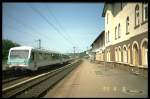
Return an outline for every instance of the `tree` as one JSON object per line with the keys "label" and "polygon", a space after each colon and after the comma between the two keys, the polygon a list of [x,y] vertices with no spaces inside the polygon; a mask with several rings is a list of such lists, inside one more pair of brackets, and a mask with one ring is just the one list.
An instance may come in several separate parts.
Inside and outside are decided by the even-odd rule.
{"label": "tree", "polygon": [[20,46],[20,45],[11,41],[12,40],[3,39],[2,42],[2,55],[3,61],[6,61],[8,56],[9,50],[9,49],[13,47]]}

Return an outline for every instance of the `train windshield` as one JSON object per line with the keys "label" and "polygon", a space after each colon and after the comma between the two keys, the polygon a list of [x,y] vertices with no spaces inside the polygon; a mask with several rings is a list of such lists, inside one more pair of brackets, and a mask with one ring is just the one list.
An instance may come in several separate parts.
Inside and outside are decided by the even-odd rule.
{"label": "train windshield", "polygon": [[28,58],[29,52],[29,50],[11,50],[10,55],[11,60],[12,59],[19,58],[20,59],[24,59]]}

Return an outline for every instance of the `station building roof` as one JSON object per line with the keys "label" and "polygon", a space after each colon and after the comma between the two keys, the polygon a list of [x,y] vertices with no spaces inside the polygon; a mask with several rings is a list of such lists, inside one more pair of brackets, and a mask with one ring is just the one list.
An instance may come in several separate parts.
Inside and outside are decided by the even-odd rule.
{"label": "station building roof", "polygon": [[102,31],[94,41],[91,45],[92,47],[94,43],[103,35],[104,35],[105,31]]}

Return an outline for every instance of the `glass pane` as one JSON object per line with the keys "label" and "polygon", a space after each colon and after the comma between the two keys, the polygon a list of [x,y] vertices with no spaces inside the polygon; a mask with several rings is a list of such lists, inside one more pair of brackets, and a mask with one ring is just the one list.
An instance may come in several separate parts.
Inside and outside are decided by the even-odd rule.
{"label": "glass pane", "polygon": [[10,58],[28,58],[29,50],[12,50],[10,54]]}

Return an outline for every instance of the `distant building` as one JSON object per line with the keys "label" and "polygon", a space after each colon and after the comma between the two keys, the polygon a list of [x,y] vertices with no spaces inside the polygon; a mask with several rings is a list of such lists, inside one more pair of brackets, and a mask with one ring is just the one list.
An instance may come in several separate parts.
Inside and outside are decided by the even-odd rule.
{"label": "distant building", "polygon": [[88,58],[90,61],[94,61],[95,54],[94,56],[94,54],[96,53],[92,52],[92,49],[90,49],[86,51],[86,54],[88,54]]}
{"label": "distant building", "polygon": [[105,31],[102,31],[99,35],[94,41],[91,45],[92,49],[92,51],[94,54],[93,53],[94,57],[93,55],[94,59],[94,60],[99,61],[104,61],[104,56],[105,42],[105,34],[104,36]]}

